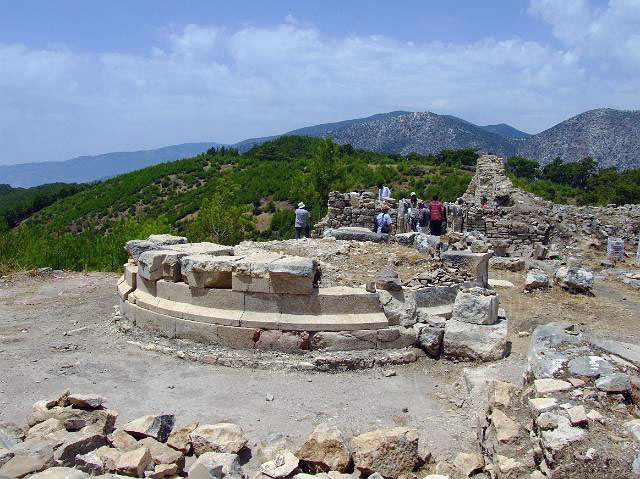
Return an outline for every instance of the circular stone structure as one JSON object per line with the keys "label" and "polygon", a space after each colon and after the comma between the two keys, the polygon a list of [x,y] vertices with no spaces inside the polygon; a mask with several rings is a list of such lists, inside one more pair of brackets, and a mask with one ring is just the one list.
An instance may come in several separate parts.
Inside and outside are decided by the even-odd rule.
{"label": "circular stone structure", "polygon": [[319,288],[314,286],[318,273],[317,262],[313,259],[264,251],[235,256],[233,248],[210,243],[187,243],[185,238],[163,235],[153,235],[147,240],[128,241],[126,249],[131,256],[117,285],[122,313],[136,326],[168,338],[179,338],[233,348],[270,350],[289,352],[383,349],[413,347],[417,336],[414,328],[390,325],[376,293],[367,292],[364,288],[336,287]]}

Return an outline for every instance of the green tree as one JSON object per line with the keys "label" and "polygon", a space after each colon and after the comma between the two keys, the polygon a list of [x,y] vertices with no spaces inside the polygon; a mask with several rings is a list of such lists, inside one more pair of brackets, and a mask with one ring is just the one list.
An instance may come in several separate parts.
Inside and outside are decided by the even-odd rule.
{"label": "green tree", "polygon": [[513,156],[508,158],[505,165],[506,171],[520,178],[524,178],[530,181],[535,181],[540,175],[540,171],[539,164],[533,160],[518,156]]}
{"label": "green tree", "polygon": [[207,240],[226,245],[235,245],[244,239],[255,230],[255,219],[247,214],[253,209],[250,204],[237,204],[237,198],[239,194],[239,186],[225,178],[218,181],[215,191],[211,197],[203,200],[198,216],[189,229],[188,237],[193,241],[203,241]]}
{"label": "green tree", "polygon": [[309,167],[312,183],[317,193],[319,200],[323,205],[327,203],[329,193],[334,182],[340,176],[339,167],[339,148],[329,137],[321,141],[315,149]]}

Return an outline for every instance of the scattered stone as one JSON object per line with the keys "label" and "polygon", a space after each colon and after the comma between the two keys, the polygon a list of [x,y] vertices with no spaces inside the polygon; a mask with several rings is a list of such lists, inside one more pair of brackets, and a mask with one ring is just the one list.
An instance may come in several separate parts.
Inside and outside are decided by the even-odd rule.
{"label": "scattered stone", "polygon": [[207,452],[198,457],[197,461],[190,467],[188,477],[191,479],[218,479],[221,477],[224,479],[245,479],[245,475],[241,467],[238,455],[229,453],[221,453]]}
{"label": "scattered stone", "polygon": [[614,373],[606,376],[601,376],[595,383],[596,388],[602,391],[613,393],[622,393],[631,391],[631,383],[629,375],[625,373]]}
{"label": "scattered stone", "polygon": [[14,453],[8,449],[4,448],[0,448],[0,467],[10,460],[14,455]]}
{"label": "scattered stone", "polygon": [[123,430],[119,428],[114,431],[109,437],[111,445],[120,450],[121,451],[130,451],[138,448],[138,443],[135,438]]}
{"label": "scattered stone", "polygon": [[12,423],[0,423],[0,448],[4,448],[9,449],[16,445],[20,442],[25,438],[25,433],[21,428],[16,425]]}
{"label": "scattered stone", "polygon": [[588,418],[585,409],[583,405],[578,405],[567,410],[569,417],[570,422],[572,426],[580,426],[584,425],[588,423]]}
{"label": "scattered stone", "polygon": [[417,310],[415,294],[407,290],[393,291],[382,290],[378,292],[378,299],[391,326],[399,325],[407,327],[411,326],[416,323],[417,315]]}
{"label": "scattered stone", "polygon": [[500,443],[509,443],[515,441],[520,435],[520,428],[518,424],[499,409],[493,409],[490,417],[491,419],[491,426],[495,431],[496,440]]}
{"label": "scattered stone", "polygon": [[527,272],[524,288],[527,291],[531,291],[537,289],[545,288],[549,287],[549,278],[548,274],[544,271],[539,269],[532,269]]}
{"label": "scattered stone", "polygon": [[587,418],[593,421],[598,421],[596,422],[604,423],[605,419],[603,415],[599,412],[596,410],[592,410],[588,413],[587,414]]}
{"label": "scattered stone", "polygon": [[384,290],[389,291],[398,291],[402,290],[402,284],[400,280],[397,272],[389,271],[385,271],[376,273],[375,278],[375,285],[376,289]]}
{"label": "scattered stone", "polygon": [[67,467],[52,467],[42,472],[32,475],[29,479],[85,479],[89,476],[87,474],[79,470],[73,468]]}
{"label": "scattered stone", "polygon": [[462,474],[466,476],[470,476],[474,473],[480,471],[484,466],[484,459],[481,454],[473,453],[458,453],[454,460],[453,464]]}
{"label": "scattered stone", "polygon": [[296,456],[306,464],[310,471],[315,473],[333,471],[346,472],[351,462],[351,451],[340,430],[326,423],[323,423],[315,428],[301,448],[296,452]]}
{"label": "scattered stone", "polygon": [[104,472],[115,472],[118,460],[123,453],[123,451],[105,446],[96,449],[95,453],[100,459],[103,465]]}
{"label": "scattered stone", "polygon": [[[445,331],[443,327],[436,327],[421,325],[416,324],[417,330],[418,330],[417,341],[418,346],[427,353],[427,355],[433,358],[439,358],[442,352],[443,343]],[[445,322],[443,318],[443,326]]]}
{"label": "scattered stone", "polygon": [[141,448],[121,454],[116,465],[116,472],[123,475],[135,477],[143,477],[144,471],[153,464],[153,461],[150,453],[148,449],[142,446]]}
{"label": "scattered stone", "polygon": [[148,449],[154,463],[155,464],[177,464],[180,470],[184,467],[184,457],[181,452],[171,448],[165,444],[149,437],[139,441],[139,446],[144,447]]}
{"label": "scattered stone", "polygon": [[289,451],[282,451],[276,455],[275,459],[262,464],[260,470],[264,474],[275,479],[282,479],[290,475],[298,468],[299,460],[294,454]]}
{"label": "scattered stone", "polygon": [[625,429],[631,434],[638,443],[640,443],[640,419],[633,419],[635,420],[627,421],[624,425]]}
{"label": "scattered stone", "polygon": [[537,379],[534,381],[535,393],[539,396],[543,396],[552,393],[566,391],[572,389],[571,383],[561,380],[550,378],[545,378],[541,379]]}
{"label": "scattered stone", "polygon": [[576,293],[591,294],[594,282],[593,272],[576,266],[561,266],[556,272],[554,276],[554,282],[558,285],[572,293]]}
{"label": "scattered stone", "polygon": [[378,430],[362,434],[353,438],[352,443],[354,451],[353,459],[356,468],[365,474],[371,474],[378,471],[383,477],[394,479],[404,474],[412,471],[418,462],[418,433],[416,429],[399,427],[394,429],[384,430]]}
{"label": "scattered stone", "polygon": [[382,371],[383,376],[385,377],[389,377],[396,376],[396,372],[393,370],[386,369]]}
{"label": "scattered stone", "polygon": [[523,476],[527,471],[527,466],[521,462],[516,460],[516,459],[498,454],[496,458],[496,465],[500,473],[499,477],[508,478],[516,478],[525,477]]}
{"label": "scattered stone", "polygon": [[568,368],[570,373],[576,376],[595,378],[604,375],[612,374],[615,370],[613,366],[607,361],[601,357],[591,355],[593,356],[580,356],[569,361]]}
{"label": "scattered stone", "polygon": [[213,425],[200,425],[190,435],[194,452],[198,456],[204,453],[209,452],[231,453],[236,454],[245,447],[248,441],[242,430],[238,425],[231,423],[221,423]]}
{"label": "scattered stone", "polygon": [[506,355],[507,349],[507,319],[501,320],[492,325],[482,325],[463,322],[452,319],[447,321],[445,328],[443,350],[444,355],[448,357],[488,361],[493,361],[501,359]]}
{"label": "scattered stone", "polygon": [[77,455],[75,459],[75,467],[89,474],[94,475],[102,475],[105,471],[103,462],[95,450],[86,454]]}
{"label": "scattered stone", "polygon": [[20,478],[26,475],[40,471],[53,464],[54,447],[55,443],[50,441],[34,439],[35,440],[26,440],[20,443],[11,449],[13,456],[0,469],[0,477],[7,477],[11,478],[16,477]]}
{"label": "scattered stone", "polygon": [[198,427],[198,423],[196,422],[180,428],[172,430],[168,438],[167,443],[168,446],[181,452],[186,455],[190,453],[192,448],[190,434]]}
{"label": "scattered stone", "polygon": [[161,415],[146,415],[128,423],[122,427],[123,430],[136,438],[140,438],[151,437],[161,442],[166,442],[175,422],[175,416],[172,414],[163,414]]}
{"label": "scattered stone", "polygon": [[582,387],[586,384],[585,381],[581,380],[582,379],[574,378],[571,377],[566,379],[568,380],[566,381],[570,382],[573,387],[578,388]]}
{"label": "scattered stone", "polygon": [[453,309],[452,319],[463,322],[484,325],[491,325],[495,324],[498,318],[498,299],[495,291],[476,287],[475,288],[463,289],[458,292]]}
{"label": "scattered stone", "polygon": [[80,408],[89,409],[96,409],[102,407],[106,400],[104,397],[97,395],[78,395],[74,394],[68,396],[67,401],[72,405]]}
{"label": "scattered stone", "polygon": [[176,476],[179,470],[178,466],[175,464],[156,464],[153,471],[145,471],[145,477],[151,479],[162,479],[166,477],[171,477]]}
{"label": "scattered stone", "polygon": [[506,270],[514,272],[524,271],[525,267],[525,260],[521,258],[503,257],[494,256],[489,259],[489,266],[494,269],[501,270]]}
{"label": "scattered stone", "polygon": [[40,423],[35,425],[30,428],[26,435],[26,439],[41,439],[45,438],[49,435],[58,431],[65,429],[63,423],[59,420],[54,418],[50,418]]}
{"label": "scattered stone", "polygon": [[530,408],[535,415],[537,415],[543,412],[549,411],[557,407],[558,403],[557,399],[553,398],[548,398],[544,397],[542,398],[529,398],[529,404]]}
{"label": "scattered stone", "polygon": [[64,443],[56,449],[54,456],[55,461],[59,464],[67,466],[73,466],[77,455],[86,454],[99,448],[106,444],[106,437],[98,431],[89,429],[91,430],[68,433],[64,436]]}

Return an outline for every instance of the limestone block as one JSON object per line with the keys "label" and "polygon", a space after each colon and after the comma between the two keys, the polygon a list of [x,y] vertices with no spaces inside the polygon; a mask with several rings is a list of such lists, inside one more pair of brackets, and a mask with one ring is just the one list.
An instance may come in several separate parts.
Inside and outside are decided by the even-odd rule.
{"label": "limestone block", "polygon": [[269,273],[269,264],[277,260],[283,258],[283,255],[267,252],[262,252],[249,255],[237,261],[232,277],[232,289],[236,291],[267,293],[274,293]]}
{"label": "limestone block", "polygon": [[421,348],[429,356],[433,358],[439,358],[442,352],[442,348],[444,335],[444,327],[433,327],[422,324],[417,324],[413,326],[417,333],[417,346]]}
{"label": "limestone block", "polygon": [[417,315],[415,294],[409,290],[393,291],[388,291],[382,290],[378,292],[380,304],[388,320],[390,325],[395,325],[410,326],[415,324]]}
{"label": "limestone block", "polygon": [[[165,269],[164,264],[166,260],[168,265],[172,263],[174,264],[179,260],[180,256],[184,256],[186,253],[179,253],[169,250],[150,250],[141,254],[138,259],[138,275],[143,278],[150,281],[155,281],[164,277]],[[171,268],[167,268],[168,273],[175,275],[175,266],[173,272]]]}
{"label": "limestone block", "polygon": [[138,266],[128,263],[124,265],[124,278],[127,285],[129,285],[132,289],[136,289],[136,279],[138,271]]}
{"label": "limestone block", "polygon": [[149,451],[147,448],[141,447],[141,448],[131,451],[123,453],[118,459],[116,466],[116,470],[118,474],[135,477],[143,477],[144,472],[153,462]]}
{"label": "limestone block", "polygon": [[0,467],[0,477],[15,478],[19,478],[41,470],[53,464],[53,457],[54,453],[53,448],[56,442],[35,439],[25,441],[15,446],[11,450],[13,456],[5,464]]}
{"label": "limestone block", "polygon": [[176,324],[176,318],[145,309],[136,305],[131,305],[134,311],[135,320],[135,324],[139,327],[148,331],[155,332],[160,335],[167,338],[175,338]]}
{"label": "limestone block", "polygon": [[188,240],[184,237],[176,236],[168,234],[156,234],[148,236],[148,241],[154,242],[156,243],[160,243],[164,245],[169,245],[186,244]]}
{"label": "limestone block", "polygon": [[89,477],[86,473],[76,469],[69,467],[52,467],[50,468],[29,477],[31,478],[38,479],[85,479]]}
{"label": "limestone block", "polygon": [[175,423],[175,416],[172,414],[161,414],[159,415],[147,415],[136,419],[124,425],[122,429],[126,432],[137,438],[142,439],[148,437],[153,438],[161,442],[166,442],[169,435],[172,430]]}
{"label": "limestone block", "polygon": [[167,443],[168,446],[187,455],[190,453],[192,448],[190,434],[198,427],[198,423],[196,422],[177,429],[173,429],[168,438]]}
{"label": "limestone block", "polygon": [[573,293],[591,294],[594,282],[593,273],[585,269],[575,266],[562,266],[554,273],[554,283]]}
{"label": "limestone block", "polygon": [[467,251],[457,251],[447,250],[441,254],[441,260],[446,265],[465,272],[475,279],[478,285],[486,288],[488,285],[488,262],[492,254],[491,252],[485,253],[474,253]]}
{"label": "limestone block", "polygon": [[495,256],[497,257],[493,257],[489,260],[489,264],[491,268],[499,270],[506,270],[514,272],[524,271],[525,267],[525,260],[521,258],[509,257],[499,257]]}
{"label": "limestone block", "polygon": [[175,323],[175,337],[177,338],[190,340],[205,344],[219,344],[217,330],[218,325],[205,323],[198,321],[194,321],[179,319]]}
{"label": "limestone block", "polygon": [[162,246],[155,242],[144,240],[129,240],[125,245],[125,250],[129,255],[130,258],[137,264],[139,256],[144,252],[156,249],[162,249]]}
{"label": "limestone block", "polygon": [[311,340],[311,350],[337,351],[366,350],[376,348],[377,335],[375,330],[364,330],[362,331],[351,331],[331,332],[321,331],[314,334]]}
{"label": "limestone block", "polygon": [[542,270],[538,269],[532,269],[527,272],[527,275],[525,281],[524,290],[531,291],[535,289],[545,288],[549,286],[549,278],[546,272]]}
{"label": "limestone block", "polygon": [[269,263],[268,270],[273,293],[300,294],[312,294],[314,281],[316,275],[317,263],[314,259],[302,257],[290,256],[286,256]]}
{"label": "limestone block", "polygon": [[174,464],[178,465],[179,470],[182,470],[184,466],[184,457],[182,453],[151,437],[147,437],[139,441],[139,445],[145,447],[149,450],[151,456],[154,464]]}
{"label": "limestone block", "polygon": [[217,333],[219,344],[228,347],[242,349],[253,348],[261,330],[254,328],[224,326],[217,326]]}
{"label": "limestone block", "polygon": [[254,345],[256,349],[272,351],[277,351],[291,353],[301,353],[310,349],[309,333],[305,331],[297,332],[273,330],[266,330],[261,332],[259,338]]}
{"label": "limestone block", "polygon": [[248,441],[242,430],[238,425],[231,423],[220,423],[213,425],[200,425],[190,434],[194,452],[196,456],[209,452],[219,452],[236,454],[246,446]]}
{"label": "limestone block", "polygon": [[498,299],[495,291],[476,287],[475,288],[463,289],[458,292],[453,308],[452,319],[459,321],[477,324],[486,325],[495,324],[498,318]]}
{"label": "limestone block", "polygon": [[154,297],[157,296],[156,280],[149,280],[142,277],[138,274],[136,282],[136,290]]}
{"label": "limestone block", "polygon": [[429,235],[421,233],[414,237],[414,245],[417,250],[422,253],[427,254],[433,257],[437,257],[439,255],[442,248],[442,244],[439,236]]}
{"label": "limestone block", "polygon": [[229,256],[189,255],[181,258],[180,263],[181,270],[184,281],[192,288],[217,288],[230,289],[232,285],[232,274],[237,263],[243,257]]}
{"label": "limestone block", "polygon": [[384,477],[394,479],[402,475],[411,473],[418,463],[418,433],[416,429],[400,427],[388,430],[378,430],[359,435],[351,439],[354,452],[353,457],[355,467],[364,474],[367,475],[377,472]]}
{"label": "limestone block", "polygon": [[198,243],[191,243],[171,245],[168,249],[171,249],[175,251],[187,253],[187,255],[197,255],[220,256],[234,256],[234,247],[208,242],[200,242]]}
{"label": "limestone block", "polygon": [[443,352],[445,356],[486,361],[490,361],[502,359],[505,356],[507,347],[507,319],[502,319],[492,325],[482,325],[459,321],[452,319],[446,322],[445,328]]}
{"label": "limestone block", "polygon": [[377,330],[377,349],[397,349],[411,347],[416,343],[417,337],[417,331],[411,327],[404,327],[400,326],[398,327],[393,327]]}
{"label": "limestone block", "polygon": [[64,441],[62,445],[57,448],[54,454],[54,459],[56,463],[68,466],[73,466],[77,455],[87,453],[93,451],[106,444],[106,437],[97,430],[85,432],[86,431],[70,432],[64,435]]}
{"label": "limestone block", "polygon": [[375,278],[375,283],[376,289],[390,291],[402,291],[402,284],[400,280],[397,272],[393,271],[384,271],[376,273]]}
{"label": "limestone block", "polygon": [[383,234],[375,233],[370,229],[362,227],[352,227],[347,226],[334,229],[328,229],[324,231],[323,238],[334,238],[338,240],[368,241],[375,242],[388,242],[389,238],[389,234]]}

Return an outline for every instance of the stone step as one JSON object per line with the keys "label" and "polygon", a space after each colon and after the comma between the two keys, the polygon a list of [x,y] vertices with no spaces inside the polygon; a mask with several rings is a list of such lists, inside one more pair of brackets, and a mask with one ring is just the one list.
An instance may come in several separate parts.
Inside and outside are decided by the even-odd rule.
{"label": "stone step", "polygon": [[234,309],[225,309],[205,307],[182,303],[155,297],[147,293],[138,290],[130,294],[130,298],[138,307],[167,316],[197,322],[229,326],[237,326],[264,329],[272,329],[302,331],[339,331],[386,328],[389,322],[383,312],[360,314],[290,314],[277,312],[259,311],[246,311]]}
{"label": "stone step", "polygon": [[431,316],[440,316],[446,319],[450,319],[452,315],[453,311],[453,304],[447,304],[445,305],[436,306],[421,308],[419,308],[422,314],[425,314]]}

